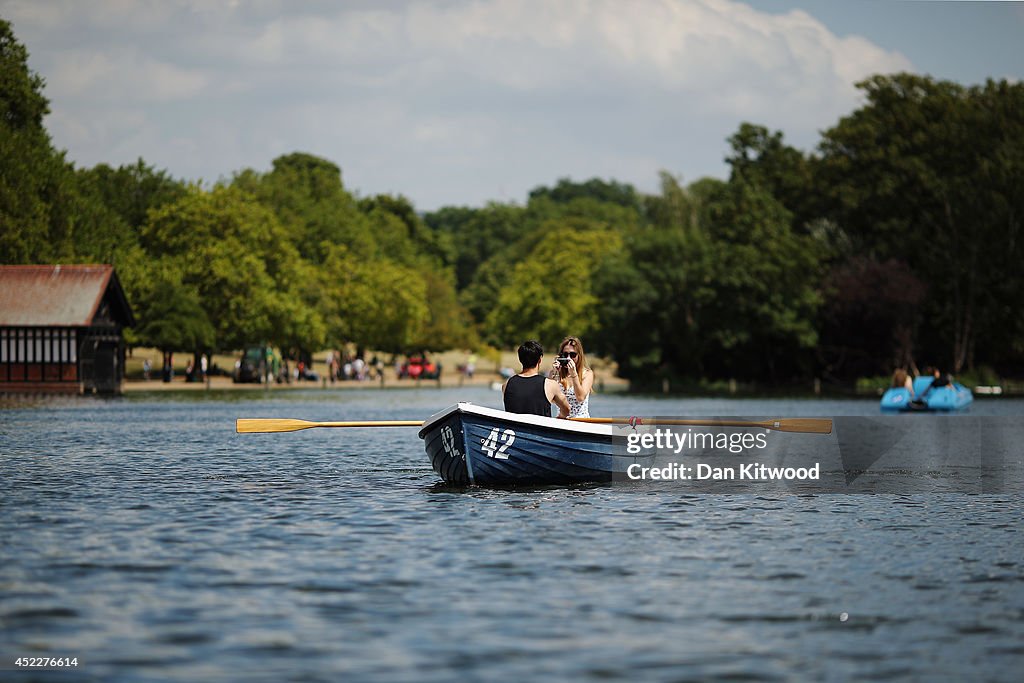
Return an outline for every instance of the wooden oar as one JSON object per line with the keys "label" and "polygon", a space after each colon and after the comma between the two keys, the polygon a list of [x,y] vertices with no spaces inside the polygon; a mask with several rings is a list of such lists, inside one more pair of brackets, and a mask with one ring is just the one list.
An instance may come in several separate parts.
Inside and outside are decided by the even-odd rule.
{"label": "wooden oar", "polygon": [[759,421],[722,420],[716,419],[682,419],[660,418],[573,418],[573,421],[601,424],[623,424],[639,426],[711,426],[761,428],[785,432],[810,433],[828,434],[832,432],[832,420],[828,418],[777,418]]}
{"label": "wooden oar", "polygon": [[[832,420],[825,418],[781,418],[758,421],[703,419],[608,418],[572,418],[573,421],[595,424],[623,424],[669,426],[710,426],[760,428],[788,432],[829,434],[832,430]],[[413,420],[397,421],[362,421],[316,422],[294,419],[249,419],[241,418],[236,420],[236,433],[268,433],[291,432],[312,428],[381,427],[422,427],[422,422]]]}
{"label": "wooden oar", "polygon": [[292,432],[312,428],[329,427],[327,428],[364,427],[418,427],[423,425],[422,421],[353,421],[331,422],[316,422],[294,419],[249,419],[241,418],[236,420],[236,433],[263,433]]}

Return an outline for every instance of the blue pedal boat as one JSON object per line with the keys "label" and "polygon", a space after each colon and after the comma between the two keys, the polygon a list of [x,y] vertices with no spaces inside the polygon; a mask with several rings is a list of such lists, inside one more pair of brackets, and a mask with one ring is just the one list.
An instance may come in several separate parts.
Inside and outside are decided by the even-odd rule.
{"label": "blue pedal boat", "polygon": [[613,426],[609,424],[591,424],[508,412],[467,403],[459,403],[428,418],[419,431],[434,470],[448,483],[463,485],[499,486],[531,486],[611,481],[616,474],[624,475],[631,464],[649,464],[651,455],[616,455],[613,449]]}
{"label": "blue pedal boat", "polygon": [[914,391],[912,397],[909,390],[904,387],[897,387],[889,388],[883,395],[881,401],[881,410],[886,411],[898,411],[902,412],[917,411],[955,411],[967,408],[974,399],[971,390],[958,383],[954,382],[950,385],[929,390],[933,377],[925,375],[915,378],[913,385]]}

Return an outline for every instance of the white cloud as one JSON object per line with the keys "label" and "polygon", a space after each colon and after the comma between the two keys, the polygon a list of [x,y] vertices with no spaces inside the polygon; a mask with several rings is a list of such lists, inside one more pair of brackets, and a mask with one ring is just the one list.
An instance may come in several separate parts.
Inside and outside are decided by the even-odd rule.
{"label": "white cloud", "polygon": [[[658,167],[694,176],[721,172],[726,138],[744,120],[784,130],[792,143],[811,145],[817,132],[857,105],[854,82],[874,73],[914,69],[907,58],[856,36],[838,37],[804,11],[771,16],[734,0],[483,0],[399,3],[294,3],[275,0],[209,3],[198,0],[99,0],[95,2],[7,2],[0,6],[32,53],[32,64],[47,80],[53,115],[47,120],[55,140],[80,164],[129,162],[139,155],[177,175],[213,179],[252,164],[265,169],[275,154],[300,148],[331,158],[345,168],[347,181],[366,194],[388,189],[405,192],[426,209],[451,201],[479,203],[508,187],[519,193],[568,173],[612,177],[654,189]],[[133,116],[112,115],[128,106]]]}
{"label": "white cloud", "polygon": [[201,93],[211,78],[199,70],[183,68],[138,54],[132,49],[115,49],[108,51],[65,51],[55,57],[51,73],[47,78],[49,89],[59,92],[61,96],[104,101],[113,106],[116,102],[135,101],[156,103],[193,98]]}

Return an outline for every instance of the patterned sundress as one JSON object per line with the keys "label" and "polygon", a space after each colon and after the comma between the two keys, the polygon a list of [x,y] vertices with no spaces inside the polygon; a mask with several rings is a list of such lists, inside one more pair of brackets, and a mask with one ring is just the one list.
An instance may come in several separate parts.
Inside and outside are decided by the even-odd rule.
{"label": "patterned sundress", "polygon": [[565,387],[563,384],[563,391],[570,407],[570,412],[568,417],[572,418],[581,417],[590,417],[589,408],[589,401],[590,395],[589,393],[582,403],[578,401],[575,394],[575,390],[573,386]]}

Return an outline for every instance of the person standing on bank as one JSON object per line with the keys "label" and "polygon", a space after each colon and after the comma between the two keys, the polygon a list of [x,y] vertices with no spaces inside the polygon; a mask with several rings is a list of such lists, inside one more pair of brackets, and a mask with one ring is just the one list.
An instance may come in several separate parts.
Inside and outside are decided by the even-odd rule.
{"label": "person standing on bank", "polygon": [[518,356],[522,366],[522,371],[508,379],[503,387],[504,409],[509,412],[551,417],[550,404],[555,404],[559,408],[558,418],[566,418],[569,414],[571,407],[556,382],[538,373],[543,356],[543,348],[539,342],[530,340],[523,343],[518,350]]}
{"label": "person standing on bank", "polygon": [[589,408],[589,397],[591,393],[594,381],[594,372],[588,367],[582,343],[579,338],[570,336],[565,338],[559,346],[559,352],[548,377],[557,381],[570,406],[569,418],[590,417]]}

